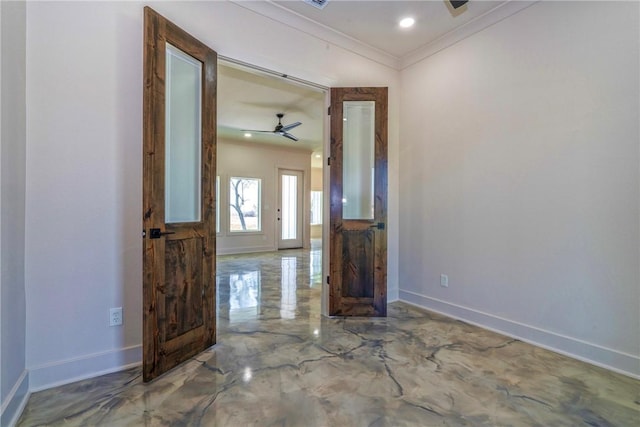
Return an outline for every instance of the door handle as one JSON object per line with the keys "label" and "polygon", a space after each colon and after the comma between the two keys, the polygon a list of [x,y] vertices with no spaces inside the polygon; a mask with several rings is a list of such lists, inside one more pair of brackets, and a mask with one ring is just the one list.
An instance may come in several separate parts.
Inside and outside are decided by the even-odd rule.
{"label": "door handle", "polygon": [[158,228],[152,228],[148,231],[150,231],[150,239],[157,239],[164,235],[175,234],[175,232],[169,231],[162,231]]}
{"label": "door handle", "polygon": [[379,230],[384,230],[385,228],[385,223],[383,222],[378,222],[378,223],[370,225],[369,227],[372,228],[377,228]]}

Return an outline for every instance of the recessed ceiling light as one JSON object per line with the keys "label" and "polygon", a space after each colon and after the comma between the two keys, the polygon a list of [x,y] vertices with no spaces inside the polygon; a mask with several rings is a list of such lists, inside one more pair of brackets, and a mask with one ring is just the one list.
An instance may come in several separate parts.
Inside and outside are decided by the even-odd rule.
{"label": "recessed ceiling light", "polygon": [[243,135],[247,138],[249,138],[253,135],[250,133],[246,133]]}
{"label": "recessed ceiling light", "polygon": [[399,23],[400,27],[404,28],[408,28],[413,26],[415,23],[415,19],[410,17],[406,17],[408,18],[403,18]]}
{"label": "recessed ceiling light", "polygon": [[321,158],[321,155],[320,154],[316,154],[315,157],[316,158]]}

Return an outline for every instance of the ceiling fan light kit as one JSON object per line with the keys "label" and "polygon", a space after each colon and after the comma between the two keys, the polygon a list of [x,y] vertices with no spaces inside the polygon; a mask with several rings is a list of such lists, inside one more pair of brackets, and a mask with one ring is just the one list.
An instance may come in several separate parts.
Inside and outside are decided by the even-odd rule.
{"label": "ceiling fan light kit", "polygon": [[267,133],[271,133],[285,137],[294,141],[298,141],[299,139],[290,133],[288,132],[292,129],[302,124],[301,122],[297,122],[287,125],[283,125],[281,121],[284,116],[284,113],[277,113],[276,116],[278,119],[278,123],[272,131],[268,130],[242,130],[242,132],[250,132]]}

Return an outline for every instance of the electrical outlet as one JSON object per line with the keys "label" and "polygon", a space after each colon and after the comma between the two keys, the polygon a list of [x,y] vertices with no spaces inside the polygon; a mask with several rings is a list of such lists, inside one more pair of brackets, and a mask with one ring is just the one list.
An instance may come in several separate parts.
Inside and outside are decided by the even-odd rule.
{"label": "electrical outlet", "polygon": [[448,276],[444,274],[441,274],[440,279],[440,285],[443,287],[448,287]]}
{"label": "electrical outlet", "polygon": [[122,325],[123,320],[122,307],[118,307],[114,308],[110,308],[110,326],[115,326]]}

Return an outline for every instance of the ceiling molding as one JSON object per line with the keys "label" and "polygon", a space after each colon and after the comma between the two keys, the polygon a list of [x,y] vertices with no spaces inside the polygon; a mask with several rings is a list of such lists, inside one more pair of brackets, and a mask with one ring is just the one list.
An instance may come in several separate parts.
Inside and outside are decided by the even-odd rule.
{"label": "ceiling molding", "polygon": [[400,60],[399,70],[406,68],[418,62],[471,36],[531,6],[541,0],[511,0],[504,3],[445,34],[435,40],[420,48],[403,56]]}
{"label": "ceiling molding", "polygon": [[269,0],[248,2],[240,0],[228,0],[236,5],[293,28],[319,39],[332,44],[373,61],[397,70],[400,69],[400,58],[378,49],[336,30],[312,20],[298,13],[278,5]]}
{"label": "ceiling molding", "polygon": [[531,6],[541,0],[509,0],[453,30],[446,33],[435,40],[401,57],[397,57],[367,44],[350,36],[319,23],[291,10],[276,4],[269,0],[248,2],[240,0],[228,0],[236,5],[305,33],[313,37],[332,44],[373,61],[399,71],[412,65],[477,33]]}

